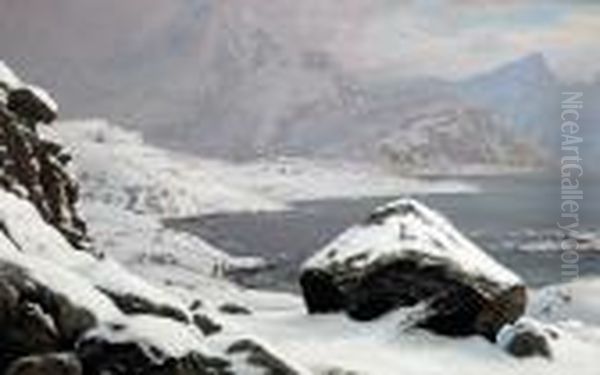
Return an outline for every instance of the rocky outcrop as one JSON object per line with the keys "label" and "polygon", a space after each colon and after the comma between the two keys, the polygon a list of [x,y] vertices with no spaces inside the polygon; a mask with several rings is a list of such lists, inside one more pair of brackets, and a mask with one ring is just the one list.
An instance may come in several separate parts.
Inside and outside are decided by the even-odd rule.
{"label": "rocky outcrop", "polygon": [[558,339],[558,333],[530,319],[522,319],[515,323],[507,325],[499,332],[498,339],[498,344],[508,353],[518,358],[541,357],[548,359],[553,359],[552,341]]}
{"label": "rocky outcrop", "polygon": [[351,228],[305,263],[300,280],[308,313],[325,313],[343,311],[356,320],[373,320],[395,309],[413,307],[419,312],[411,314],[412,324],[443,335],[458,336],[479,334],[495,342],[497,332],[506,324],[514,322],[524,313],[526,304],[526,288],[518,277],[489,257],[480,249],[457,231],[446,219],[414,200],[400,200],[378,209],[364,222]]}
{"label": "rocky outcrop", "polygon": [[75,355],[67,353],[52,353],[48,354],[36,355],[21,358],[10,365],[10,368],[6,371],[6,375],[83,375],[83,371],[82,366],[79,360]]}
{"label": "rocky outcrop", "polygon": [[[230,370],[230,362],[220,357],[203,354],[200,349],[183,354],[177,356],[160,347],[146,344],[141,340],[115,340],[110,336],[119,334],[125,327],[114,326],[110,329],[117,331],[102,335],[91,335],[83,339],[78,345],[77,354],[83,364],[84,373],[92,375],[193,375],[201,374],[206,375],[234,375]],[[148,327],[151,331],[154,327]]]}
{"label": "rocky outcrop", "polygon": [[[24,270],[12,264],[0,263],[0,374],[11,365],[11,374],[27,374],[36,372],[25,372],[26,368],[46,368],[52,360],[48,358],[29,357],[33,355],[40,355],[72,349],[81,335],[96,324],[95,318],[91,312],[72,304],[65,296],[53,291],[28,275]],[[29,359],[21,359],[18,365],[12,363],[23,356]]]}
{"label": "rocky outcrop", "polygon": [[57,117],[57,105],[47,93],[38,87],[23,85],[17,77],[4,65],[0,77],[0,132],[0,187],[13,192],[32,202],[46,221],[57,228],[73,246],[79,249],[90,248],[85,222],[79,216],[75,206],[78,199],[79,186],[67,169],[71,157],[56,140],[42,136],[40,130],[41,124],[51,124]]}
{"label": "rocky outcrop", "polygon": [[231,344],[227,350],[227,353],[232,356],[242,356],[247,365],[258,370],[262,373],[268,375],[301,375],[300,371],[295,369],[285,360],[281,358],[260,343],[254,340],[245,338],[238,340]]}
{"label": "rocky outcrop", "polygon": [[[0,62],[0,374],[19,375],[225,375],[232,374],[230,361],[212,354],[204,345],[204,335],[197,320],[179,299],[152,286],[108,258],[86,251],[72,251],[76,248],[90,250],[85,223],[79,217],[76,210],[79,186],[66,170],[70,157],[56,140],[48,136],[50,123],[55,120],[57,106],[43,90],[23,84],[5,65]],[[204,323],[202,327],[214,334],[216,328]]]}

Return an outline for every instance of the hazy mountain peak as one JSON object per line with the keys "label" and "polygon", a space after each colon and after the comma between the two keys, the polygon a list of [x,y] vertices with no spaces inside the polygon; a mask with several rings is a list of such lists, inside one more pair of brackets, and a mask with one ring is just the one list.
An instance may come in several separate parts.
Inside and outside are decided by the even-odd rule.
{"label": "hazy mountain peak", "polygon": [[533,53],[500,66],[492,70],[475,76],[466,81],[470,84],[484,83],[486,80],[488,84],[499,84],[509,82],[537,86],[556,83],[557,79],[550,67],[545,56],[541,53]]}

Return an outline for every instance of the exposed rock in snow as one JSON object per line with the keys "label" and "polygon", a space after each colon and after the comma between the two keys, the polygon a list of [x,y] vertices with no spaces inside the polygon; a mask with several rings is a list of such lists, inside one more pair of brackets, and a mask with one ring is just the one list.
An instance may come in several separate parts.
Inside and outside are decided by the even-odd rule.
{"label": "exposed rock in snow", "polygon": [[549,329],[543,327],[538,323],[530,319],[521,319],[513,324],[509,324],[502,328],[498,335],[497,341],[500,346],[509,353],[519,358],[532,357],[539,356],[551,359],[553,355],[551,345],[551,341],[558,338],[558,333]]}
{"label": "exposed rock in snow", "polygon": [[70,301],[66,296],[59,294],[34,278],[28,275],[27,271],[13,264],[2,261],[0,265],[0,328],[2,335],[0,342],[0,371],[5,371],[9,365],[20,357],[36,353],[59,351],[67,347],[74,347],[78,337],[95,324],[95,318],[93,314]]}
{"label": "exposed rock in snow", "polygon": [[10,368],[6,371],[6,375],[83,375],[83,371],[82,366],[79,360],[75,355],[68,353],[51,353],[49,354],[45,354],[23,357],[11,364]]}
{"label": "exposed rock in snow", "polygon": [[227,349],[227,353],[231,355],[235,359],[239,356],[249,366],[254,369],[262,370],[264,373],[274,375],[299,375],[306,374],[304,370],[297,369],[293,368],[289,361],[282,359],[263,343],[255,339],[243,338],[232,343]]}
{"label": "exposed rock in snow", "polygon": [[[0,259],[6,272],[0,272],[2,311],[3,336],[1,341],[9,346],[1,351],[7,355],[3,367],[22,356],[51,351],[77,350],[78,357],[84,365],[85,373],[100,374],[103,369],[96,361],[99,355],[106,366],[116,366],[124,371],[115,374],[134,374],[138,367],[148,371],[139,374],[151,374],[166,366],[187,366],[190,357],[204,358],[205,348],[202,342],[202,333],[191,322],[191,316],[183,303],[130,274],[109,259],[99,260],[86,253],[74,251],[58,232],[43,222],[29,203],[4,192],[0,192],[0,206],[6,210],[0,219]],[[140,357],[140,353],[152,354]],[[26,212],[33,213],[27,218]]]}
{"label": "exposed rock in snow", "polygon": [[127,375],[132,374],[157,374],[190,375],[195,373],[218,374],[225,374],[229,365],[228,361],[218,358],[205,355],[200,352],[204,347],[203,339],[201,334],[172,320],[144,315],[137,315],[128,320],[128,325],[102,325],[86,334],[78,344],[77,352],[84,366],[84,370],[96,374],[102,374],[106,373]]}
{"label": "exposed rock in snow", "polygon": [[80,218],[75,207],[78,200],[78,185],[66,168],[71,158],[63,149],[60,143],[41,137],[38,131],[38,122],[52,122],[56,116],[55,107],[50,98],[41,89],[24,87],[10,91],[7,105],[0,103],[0,184],[3,188],[25,197],[32,201],[44,219],[59,229],[72,245],[81,249],[89,247],[85,223]]}
{"label": "exposed rock in snow", "polygon": [[30,85],[10,91],[8,98],[8,108],[27,122],[31,122],[35,123],[40,122],[48,124],[52,122],[57,118],[58,106],[46,91],[36,86]]}
{"label": "exposed rock in snow", "polygon": [[525,287],[519,277],[496,262],[460,233],[443,217],[416,201],[404,199],[379,208],[363,223],[352,227],[306,262],[300,280],[308,310],[313,313],[345,310],[354,319],[371,320],[399,307],[422,306],[421,312],[414,316],[415,324],[442,334],[453,335],[481,334],[493,341],[498,331],[504,324],[514,322],[524,313],[526,301]]}

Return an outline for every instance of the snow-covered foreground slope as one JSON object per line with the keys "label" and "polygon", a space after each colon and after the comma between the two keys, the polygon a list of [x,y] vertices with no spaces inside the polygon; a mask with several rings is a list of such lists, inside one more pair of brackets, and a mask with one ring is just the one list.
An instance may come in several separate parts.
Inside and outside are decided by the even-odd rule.
{"label": "snow-covered foreground slope", "polygon": [[314,374],[326,374],[333,369],[342,369],[352,373],[376,375],[467,375],[471,374],[508,375],[551,375],[576,374],[595,375],[597,370],[597,357],[600,353],[598,341],[600,329],[589,327],[585,336],[569,328],[560,329],[560,339],[553,343],[556,359],[549,361],[540,359],[518,360],[501,351],[497,347],[481,338],[451,339],[432,335],[422,331],[403,331],[397,325],[398,317],[391,315],[373,323],[356,323],[341,315],[307,317],[299,311],[256,314],[250,318],[229,317],[229,321],[268,341],[286,356],[305,366]]}
{"label": "snow-covered foreground slope", "polygon": [[[163,277],[171,277],[174,281],[163,286],[162,291],[131,275],[111,261],[95,261],[85,254],[74,252],[58,233],[41,221],[31,206],[7,193],[1,193],[2,221],[8,224],[9,237],[2,236],[1,260],[21,265],[37,279],[93,311],[105,322],[127,323],[125,331],[111,332],[105,325],[89,333],[90,337],[105,337],[114,342],[145,342],[176,357],[192,350],[221,353],[233,343],[247,337],[267,348],[300,374],[330,374],[336,368],[361,374],[382,375],[403,373],[408,375],[529,374],[566,374],[595,375],[597,356],[600,352],[600,337],[597,326],[587,325],[585,330],[574,324],[556,327],[561,337],[553,344],[555,359],[551,361],[537,359],[516,360],[482,339],[474,338],[460,340],[437,337],[418,330],[404,332],[397,326],[398,316],[390,315],[371,323],[354,323],[343,315],[307,316],[297,297],[243,290],[221,280],[193,271],[179,275],[174,267],[169,275],[154,272],[152,264],[147,266],[147,277],[157,282]],[[127,319],[108,298],[96,291],[97,286],[144,295],[153,301],[167,303],[188,311],[183,306],[194,300],[203,301],[200,310],[224,327],[220,333],[204,338],[192,329],[170,320],[155,317],[135,316]],[[243,306],[250,311],[250,315],[226,315],[219,307],[224,303],[233,303]],[[255,368],[242,367],[242,360],[235,365],[235,373],[241,375],[262,373]],[[599,291],[595,282],[587,289],[581,289],[581,295],[592,301]],[[18,251],[11,242],[21,244]]]}

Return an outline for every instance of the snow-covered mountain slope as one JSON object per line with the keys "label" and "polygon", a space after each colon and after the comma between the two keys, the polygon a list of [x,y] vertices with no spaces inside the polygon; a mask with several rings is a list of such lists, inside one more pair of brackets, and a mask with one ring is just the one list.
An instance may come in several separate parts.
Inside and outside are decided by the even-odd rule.
{"label": "snow-covered mountain slope", "polygon": [[100,120],[61,122],[57,127],[60,134],[73,148],[80,180],[83,188],[82,194],[84,199],[103,202],[135,212],[153,214],[161,216],[192,216],[210,212],[243,210],[247,211],[281,209],[284,205],[256,194],[229,186],[216,179],[192,158],[159,149],[146,144],[138,133],[124,130]]}
{"label": "snow-covered mountain slope", "polygon": [[99,120],[60,122],[54,135],[67,141],[76,154],[75,169],[82,186],[83,199],[95,202],[101,202],[139,213],[149,213],[165,217],[188,216],[227,211],[248,211],[285,209],[288,204],[295,201],[347,197],[374,196],[389,196],[401,194],[436,192],[476,192],[478,187],[461,182],[449,180],[434,182],[428,182],[417,179],[401,177],[390,171],[367,163],[303,158],[275,158],[243,163],[235,163],[180,154],[155,147],[144,142],[139,134]]}
{"label": "snow-covered mountain slope", "polygon": [[507,122],[501,117],[463,101],[452,86],[444,82],[424,79],[383,84],[363,80],[352,83],[335,97],[323,98],[294,116],[280,132],[279,143],[272,146],[280,152],[293,152],[313,154],[344,159],[372,161],[410,172],[443,171],[447,173],[482,166],[490,170],[506,168],[529,168],[539,166],[542,160],[539,150],[525,140],[517,137]]}

